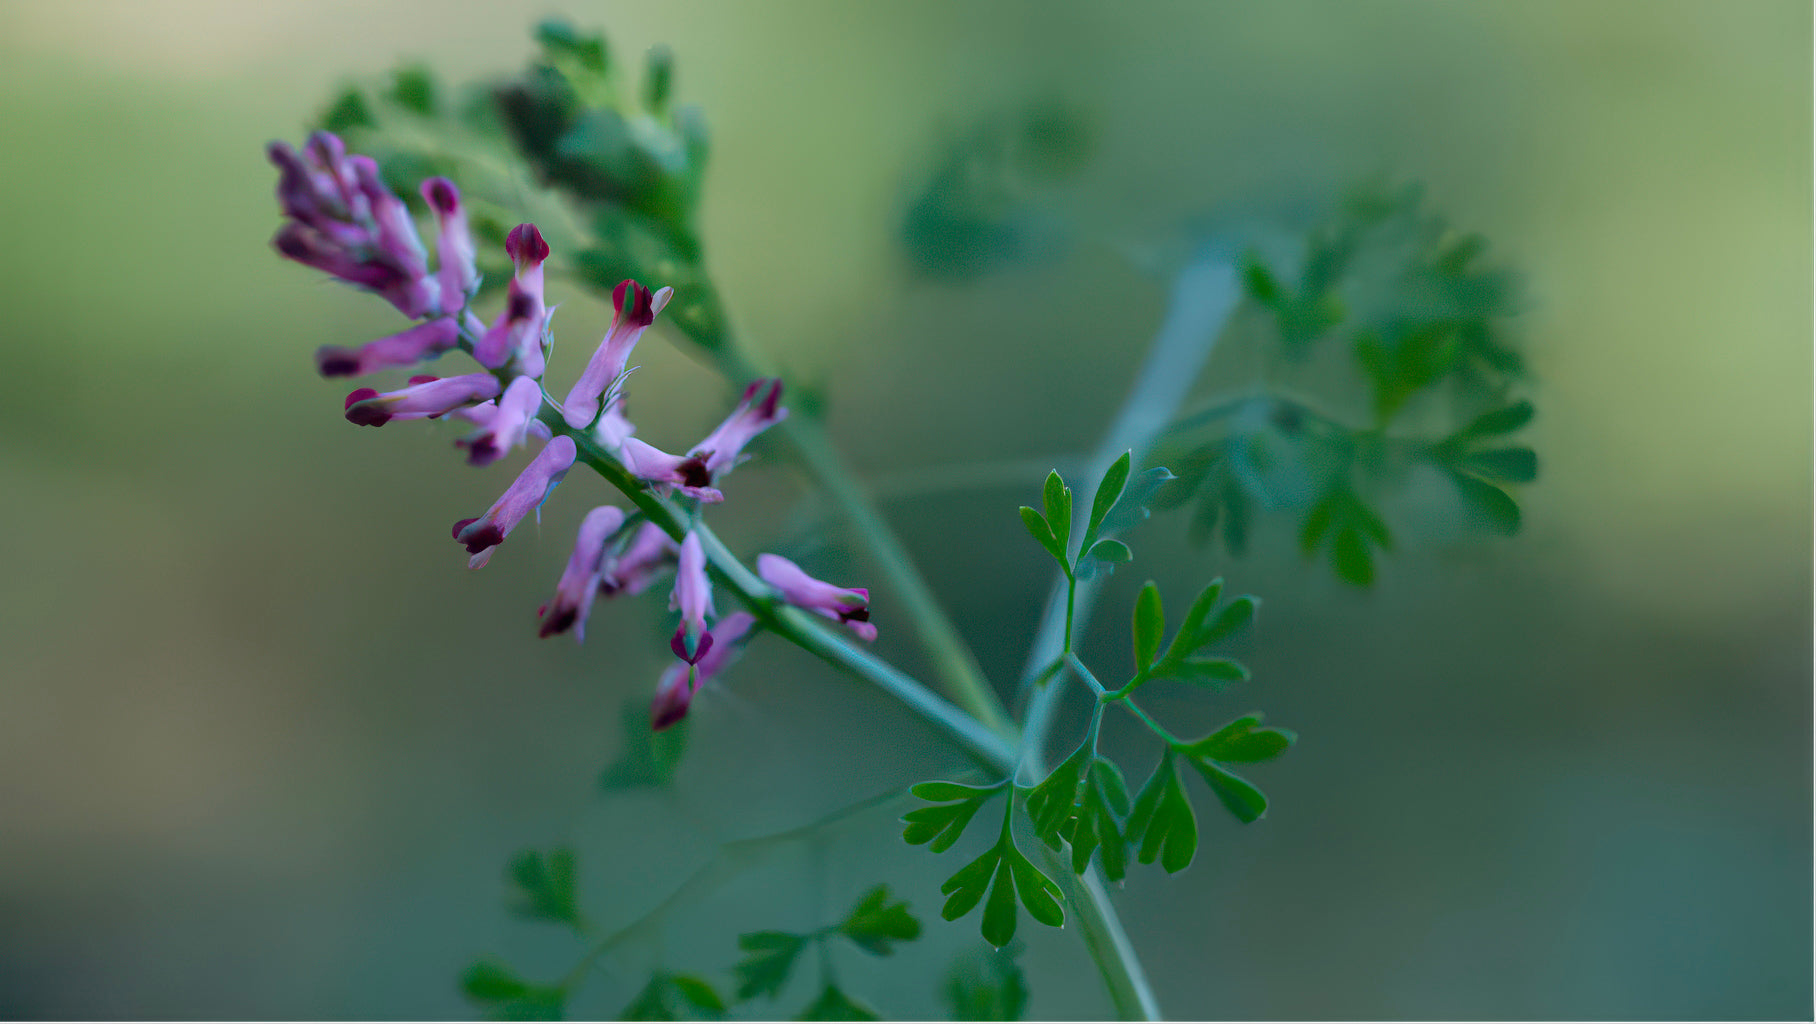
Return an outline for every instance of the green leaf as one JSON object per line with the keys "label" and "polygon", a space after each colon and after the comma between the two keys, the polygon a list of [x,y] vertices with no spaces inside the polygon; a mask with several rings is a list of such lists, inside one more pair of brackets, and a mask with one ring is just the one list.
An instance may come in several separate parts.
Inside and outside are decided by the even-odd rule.
{"label": "green leaf", "polygon": [[517,890],[513,909],[519,916],[577,926],[579,922],[575,877],[575,858],[571,849],[561,848],[550,852],[546,858],[536,851],[525,851],[514,857],[509,866],[509,875]]}
{"label": "green leaf", "polygon": [[318,122],[321,129],[339,135],[344,135],[358,128],[375,126],[376,122],[362,92],[357,87],[349,87],[338,95],[321,115]]}
{"label": "green leaf", "polygon": [[887,885],[879,885],[868,892],[840,926],[839,931],[862,949],[875,955],[888,955],[893,952],[893,942],[917,939],[921,933],[921,924],[910,914],[907,902],[890,903]]}
{"label": "green leaf", "polygon": [[1531,402],[1523,400],[1512,405],[1482,414],[1456,434],[1453,438],[1472,438],[1503,435],[1515,432],[1527,425],[1534,416],[1534,408]]}
{"label": "green leaf", "polygon": [[1020,1020],[1026,1008],[1028,992],[1024,975],[1015,959],[1022,948],[1021,943],[1014,943],[1004,949],[988,951],[982,955],[963,957],[955,961],[948,974],[944,991],[952,1019],[962,1021],[1007,1021]]}
{"label": "green leaf", "polygon": [[582,35],[567,20],[551,18],[540,23],[535,30],[535,38],[549,56],[563,55],[573,58],[579,65],[602,76],[608,68],[608,55],[603,34]]}
{"label": "green leaf", "polygon": [[1494,531],[1510,536],[1517,533],[1521,524],[1521,514],[1518,505],[1506,491],[1479,478],[1463,473],[1452,473],[1467,511]]}
{"label": "green leaf", "polygon": [[462,974],[461,985],[464,995],[492,1020],[560,1020],[564,1009],[565,991],[559,987],[526,983],[507,967],[492,961],[480,961],[470,966]]}
{"label": "green leaf", "polygon": [[1220,576],[1206,585],[1194,600],[1180,624],[1162,659],[1163,663],[1181,660],[1204,644],[1198,641],[1206,619],[1220,596],[1223,582]]}
{"label": "green leaf", "polygon": [[1192,763],[1229,811],[1245,823],[1251,823],[1264,815],[1267,808],[1267,800],[1260,790],[1244,779],[1209,761],[1194,759]]}
{"label": "green leaf", "polygon": [[1243,274],[1245,286],[1249,295],[1262,305],[1276,310],[1283,304],[1284,292],[1282,285],[1269,269],[1254,255],[1250,254],[1243,261]]}
{"label": "green leaf", "polygon": [[623,738],[620,757],[602,772],[599,784],[607,791],[640,788],[662,788],[669,784],[685,753],[688,723],[685,718],[662,732],[653,732],[650,727],[648,705],[632,699],[621,707],[621,731]]}
{"label": "green leaf", "polygon": [[1090,558],[1109,563],[1126,563],[1132,560],[1132,551],[1125,543],[1116,539],[1104,539],[1097,542],[1090,550],[1088,554]]}
{"label": "green leaf", "polygon": [[1354,527],[1345,527],[1337,532],[1332,543],[1331,556],[1332,565],[1340,579],[1353,585],[1365,587],[1371,585],[1375,575],[1372,553],[1361,531]]}
{"label": "green leaf", "polygon": [[962,917],[975,907],[987,892],[991,878],[1002,856],[1001,842],[961,869],[942,883],[941,894],[949,896],[941,911],[942,917],[949,922]]}
{"label": "green leaf", "polygon": [[912,845],[929,844],[930,851],[941,852],[951,847],[962,834],[981,806],[1004,787],[1000,784],[992,787],[971,787],[949,782],[927,782],[912,787],[910,792],[923,799],[953,801],[936,806],[918,808],[903,815],[902,820],[906,826],[903,833],[904,840]]}
{"label": "green leaf", "polygon": [[1094,852],[1100,849],[1105,876],[1115,882],[1126,875],[1127,845],[1118,826],[1117,817],[1128,813],[1130,805],[1126,787],[1120,771],[1112,761],[1100,757],[1095,759],[1087,778],[1084,793],[1072,818],[1068,820],[1064,833],[1072,848],[1072,865],[1074,872],[1082,874],[1086,869]]}
{"label": "green leaf", "polygon": [[1473,452],[1461,458],[1461,467],[1484,477],[1514,483],[1529,483],[1537,477],[1538,469],[1536,453],[1529,447],[1511,447]]}
{"label": "green leaf", "polygon": [[1320,547],[1334,520],[1336,494],[1327,495],[1311,506],[1302,525],[1299,536],[1299,541],[1302,552],[1309,555]]}
{"label": "green leaf", "polygon": [[394,73],[390,98],[401,106],[423,117],[433,117],[436,109],[436,85],[431,71],[423,65],[411,65],[398,68]]}
{"label": "green leaf", "polygon": [[1145,584],[1136,601],[1132,618],[1133,650],[1137,674],[1144,671],[1155,662],[1164,628],[1164,614],[1160,592],[1156,584],[1150,580]]}
{"label": "green leaf", "polygon": [[1092,757],[1092,739],[1088,737],[1081,745],[1028,793],[1026,808],[1036,837],[1046,841],[1057,834],[1059,829],[1071,812],[1082,780]]}
{"label": "green leaf", "polygon": [[994,876],[994,880],[982,915],[981,932],[985,940],[998,949],[1005,946],[1013,939],[1017,925],[1016,896],[1010,857],[1000,857]]}
{"label": "green leaf", "polygon": [[1172,473],[1164,467],[1154,467],[1133,476],[1124,488],[1120,497],[1103,520],[1099,533],[1106,536],[1119,535],[1146,520],[1150,514],[1148,505],[1156,493],[1166,483],[1175,479]]}
{"label": "green leaf", "polygon": [[658,972],[648,982],[628,1006],[620,1011],[618,1019],[626,1021],[669,1021],[678,1020],[680,1016],[668,1000],[672,990],[668,977]]}
{"label": "green leaf", "polygon": [[803,1010],[795,1019],[806,1021],[873,1021],[881,1019],[873,1010],[847,996],[835,986],[829,983],[815,1001]]}
{"label": "green leaf", "polygon": [[1221,610],[1208,624],[1198,631],[1193,640],[1193,650],[1201,649],[1231,637],[1251,623],[1258,607],[1258,599],[1251,595],[1242,595]]}
{"label": "green leaf", "polygon": [[1174,662],[1163,661],[1157,676],[1177,679],[1219,687],[1231,682],[1244,682],[1250,680],[1250,673],[1246,666],[1232,659],[1224,658],[1189,658],[1182,661]]}
{"label": "green leaf", "polygon": [[480,961],[469,966],[463,973],[461,979],[462,990],[468,999],[478,1003],[490,1003],[514,999],[529,991],[530,986],[516,975],[510,968],[492,961]]}
{"label": "green leaf", "polygon": [[1072,493],[1054,469],[1046,479],[1043,489],[1043,503],[1045,510],[1045,518],[1053,535],[1058,542],[1063,553],[1069,540],[1072,504]]}
{"label": "green leaf", "polygon": [[668,980],[678,995],[702,1014],[713,1016],[723,1015],[727,1009],[724,1000],[708,982],[695,976],[687,975],[671,975]]}
{"label": "green leaf", "polygon": [[1028,506],[1021,506],[1019,511],[1027,531],[1048,553],[1063,565],[1066,560],[1064,550],[1045,518],[1036,510]]}
{"label": "green leaf", "polygon": [[808,940],[806,936],[778,931],[759,931],[740,935],[738,945],[746,954],[734,967],[739,980],[736,997],[742,1002],[764,994],[773,1000],[787,981],[797,956]]}
{"label": "green leaf", "polygon": [[1167,873],[1175,873],[1189,865],[1194,857],[1197,841],[1195,816],[1181,786],[1174,764],[1172,751],[1168,749],[1155,771],[1136,798],[1126,825],[1126,836],[1131,844],[1139,844],[1137,858],[1140,863],[1152,864],[1158,856]]}
{"label": "green leaf", "polygon": [[1264,717],[1258,712],[1232,721],[1212,734],[1190,744],[1186,751],[1192,756],[1233,763],[1253,763],[1271,759],[1287,749],[1296,739],[1296,733],[1274,727],[1257,728]]}
{"label": "green leaf", "polygon": [[1089,547],[1097,538],[1105,520],[1122,495],[1130,473],[1132,452],[1125,452],[1114,461],[1101,479],[1095,493],[1084,542]]}
{"label": "green leaf", "polygon": [[[1060,927],[1064,920],[1063,895],[1057,884],[1043,873],[1019,851],[1012,848],[1005,858],[1014,880],[1021,903],[1035,921],[1051,927]],[[999,947],[1007,945],[1008,939],[994,944]]]}

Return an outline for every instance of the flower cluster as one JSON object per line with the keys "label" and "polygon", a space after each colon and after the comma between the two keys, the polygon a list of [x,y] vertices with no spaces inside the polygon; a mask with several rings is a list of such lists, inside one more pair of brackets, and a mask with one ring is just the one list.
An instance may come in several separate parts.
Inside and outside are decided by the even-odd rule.
{"label": "flower cluster", "polygon": [[[650,289],[629,279],[616,286],[612,324],[566,397],[557,404],[543,379],[553,341],[542,270],[551,250],[533,223],[511,230],[505,246],[514,268],[503,309],[489,325],[470,307],[481,283],[460,190],[444,177],[422,182],[421,194],[438,225],[433,272],[408,206],[385,186],[371,157],[348,154],[337,136],[318,131],[299,152],[278,141],[267,152],[281,173],[276,195],[287,219],[272,242],[282,255],[383,297],[416,324],[356,348],[325,346],[316,355],[317,369],[326,377],[359,376],[412,367],[459,348],[478,364],[472,371],[451,376],[415,375],[395,391],[358,387],[345,398],[344,418],[357,425],[379,427],[393,420],[457,418],[475,430],[456,442],[472,466],[485,466],[536,440],[542,447],[484,514],[456,522],[451,533],[479,569],[525,517],[539,509],[579,457],[582,444],[616,459],[630,475],[656,494],[690,498],[692,511],[725,498],[715,484],[742,460],[751,440],[786,417],[779,379],[751,382],[727,419],[683,455],[669,454],[637,436],[623,409],[631,352],[673,296],[672,288]],[[748,611],[717,615],[700,533],[689,528],[678,542],[655,522],[606,504],[587,512],[554,596],[539,611],[541,637],[572,631],[579,641],[595,598],[640,594],[672,568],[671,609],[680,613],[671,647],[678,660],[661,678],[652,704],[652,726],[659,730],[680,721],[701,684],[729,663],[760,621]],[[840,588],[813,578],[784,557],[765,553],[757,559],[758,574],[782,601],[839,621],[865,640],[874,639],[866,590]]]}

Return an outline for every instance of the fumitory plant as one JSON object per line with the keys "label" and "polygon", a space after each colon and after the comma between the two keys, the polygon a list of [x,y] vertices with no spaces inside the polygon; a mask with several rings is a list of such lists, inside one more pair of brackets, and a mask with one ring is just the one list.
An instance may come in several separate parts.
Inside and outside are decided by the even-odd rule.
{"label": "fumitory plant", "polygon": [[[788,642],[885,692],[944,733],[964,760],[949,779],[917,781],[835,815],[895,805],[906,841],[939,854],[968,844],[940,891],[939,917],[972,920],[994,953],[956,965],[942,987],[955,1017],[1016,1018],[1028,995],[1016,957],[1024,917],[1046,927],[1073,920],[1121,1016],[1156,1019],[1160,1011],[1105,885],[1147,864],[1175,874],[1193,863],[1205,806],[1252,824],[1270,804],[1249,775],[1296,743],[1296,734],[1248,711],[1203,735],[1180,735],[1138,703],[1148,686],[1189,686],[1219,698],[1251,677],[1227,643],[1251,629],[1260,602],[1217,579],[1175,595],[1149,581],[1134,598],[1121,670],[1078,643],[1106,574],[1136,561],[1131,532],[1156,508],[1191,508],[1192,534],[1240,556],[1259,518],[1292,515],[1307,553],[1324,553],[1341,580],[1367,586],[1393,539],[1382,504],[1414,477],[1449,480],[1461,519],[1507,534],[1520,524],[1511,488],[1536,476],[1536,456],[1509,440],[1533,415],[1516,393],[1524,370],[1504,324],[1518,302],[1514,279],[1482,262],[1485,244],[1427,212],[1416,190],[1364,187],[1294,246],[1213,238],[1176,273],[1171,307],[1127,401],[1098,448],[1029,483],[1021,523],[1055,566],[1050,598],[1020,680],[988,680],[901,542],[831,444],[816,407],[736,331],[711,277],[697,216],[709,149],[703,116],[673,102],[674,60],[652,51],[639,91],[624,90],[603,38],[554,21],[538,28],[539,55],[520,76],[451,92],[423,68],[403,68],[384,87],[347,89],[301,145],[270,144],[283,223],[272,242],[280,255],[380,297],[401,315],[397,332],[356,345],[324,344],[315,362],[323,377],[404,378],[352,389],[341,410],[348,423],[375,428],[410,419],[459,422],[458,457],[482,470],[526,448],[529,459],[488,506],[451,515],[451,538],[472,569],[484,568],[579,466],[615,495],[587,511],[533,631],[582,639],[594,606],[653,594],[673,614],[669,664],[626,720],[624,756],[602,778],[607,787],[663,784],[682,755],[689,709],[738,677],[734,663],[757,643]],[[882,879],[842,916],[808,932],[757,931],[620,995],[625,1018],[718,1017],[749,1001],[765,1014],[804,959],[817,959],[817,999],[800,1011],[808,1019],[873,1019],[877,1013],[841,984],[837,963],[851,955],[883,956],[920,936],[933,893],[894,890]],[[525,851],[508,866],[518,913],[570,929],[583,945],[573,970],[555,981],[529,980],[499,961],[476,962],[461,983],[475,1007],[501,1018],[557,1017],[615,948],[658,927],[664,909],[717,877],[697,876],[638,919],[607,930],[583,911],[573,848]],[[733,473],[758,438],[771,433],[851,526],[881,578],[825,581],[778,552],[734,552],[710,524],[739,512]],[[719,370],[736,391],[722,422],[701,439],[648,436],[629,417],[651,394],[637,386],[635,348],[658,325]],[[982,201],[947,170],[905,223],[904,248],[947,278],[989,271],[996,259],[941,252],[942,239],[992,237],[990,218],[1014,205]],[[611,323],[561,327],[601,335],[578,377],[564,382],[547,373],[557,331],[548,266],[611,300]],[[1258,380],[1196,405],[1187,400],[1214,344],[1262,351],[1271,369]],[[926,653],[933,676],[922,681],[866,650],[880,629],[909,629]],[[1098,743],[1105,716],[1126,715],[1151,738],[1151,759],[1128,765]],[[740,841],[748,850],[811,838],[824,821]],[[1060,694],[1083,687],[1084,714],[1064,725]],[[1028,122],[1044,132],[1059,122],[1050,111]]]}

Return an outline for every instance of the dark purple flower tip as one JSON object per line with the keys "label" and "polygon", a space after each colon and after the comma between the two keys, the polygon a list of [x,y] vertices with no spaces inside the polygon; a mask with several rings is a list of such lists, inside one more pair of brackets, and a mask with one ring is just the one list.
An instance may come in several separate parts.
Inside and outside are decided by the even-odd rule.
{"label": "dark purple flower tip", "polygon": [[505,539],[504,531],[495,523],[487,522],[475,528],[474,524],[480,523],[479,519],[468,519],[456,523],[454,531],[454,539],[464,544],[469,554],[477,554],[482,551],[502,544]]}
{"label": "dark purple flower tip", "polygon": [[422,181],[421,193],[425,199],[436,212],[444,216],[450,216],[459,211],[460,197],[457,187],[446,177],[433,177]]}
{"label": "dark purple flower tip", "polygon": [[676,656],[691,665],[698,663],[711,649],[714,641],[711,631],[702,631],[696,639],[692,639],[692,649],[691,656],[688,649],[690,638],[687,634],[687,626],[684,622],[677,629],[671,640],[671,649]]}
{"label": "dark purple flower tip", "polygon": [[690,457],[678,463],[676,470],[683,486],[697,488],[709,487],[712,483],[712,475],[704,460],[699,457]]}
{"label": "dark purple flower tip", "polygon": [[507,302],[508,319],[512,321],[523,321],[535,316],[537,311],[537,298],[522,290],[512,289]]}
{"label": "dark purple flower tip", "polygon": [[783,390],[783,384],[780,378],[767,378],[753,382],[747,389],[745,396],[747,400],[754,397],[760,388],[766,386],[771,388],[759,407],[762,418],[767,419],[775,418],[777,409]]}
{"label": "dark purple flower tip", "polygon": [[410,376],[407,382],[410,386],[432,383],[441,379],[438,375],[419,374]]}
{"label": "dark purple flower tip", "polygon": [[507,236],[506,247],[509,258],[516,264],[521,265],[525,263],[539,264],[549,257],[550,249],[540,232],[533,223],[523,223],[512,229]]}
{"label": "dark purple flower tip", "polygon": [[346,420],[356,425],[379,427],[384,425],[391,418],[391,414],[381,404],[371,401],[379,397],[379,393],[370,387],[357,389],[347,395],[344,407]]}
{"label": "dark purple flower tip", "polygon": [[647,328],[653,324],[655,316],[652,291],[633,280],[627,279],[620,282],[615,288],[613,294],[614,309],[618,312],[622,323],[634,327]]}
{"label": "dark purple flower tip", "polygon": [[690,667],[685,675],[665,675],[651,703],[651,721],[652,731],[659,732],[671,727],[685,718],[698,682],[691,677],[695,674]]}
{"label": "dark purple flower tip", "polygon": [[843,611],[839,612],[839,618],[841,622],[870,622],[870,613],[868,607],[864,607],[853,610]]}
{"label": "dark purple flower tip", "polygon": [[467,461],[470,466],[482,467],[490,464],[502,456],[503,452],[491,435],[483,435],[475,439],[458,439],[454,442],[457,447],[467,448]]}
{"label": "dark purple flower tip", "polygon": [[[360,359],[358,351],[336,346],[323,346],[316,351],[316,360],[319,373],[325,377],[350,376],[357,375],[360,368]],[[377,394],[372,389],[361,389],[371,391],[373,396]]]}
{"label": "dark purple flower tip", "polygon": [[[567,632],[576,622],[579,610],[571,606],[565,606],[557,610],[555,614],[544,618],[539,631],[539,637],[543,638]],[[538,611],[539,616],[546,614],[547,605]]]}

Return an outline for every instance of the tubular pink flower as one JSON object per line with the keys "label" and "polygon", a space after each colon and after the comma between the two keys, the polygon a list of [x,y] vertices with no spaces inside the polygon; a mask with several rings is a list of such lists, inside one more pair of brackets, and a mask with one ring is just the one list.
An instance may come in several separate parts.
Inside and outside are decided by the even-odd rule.
{"label": "tubular pink flower", "polygon": [[543,273],[542,266],[549,256],[551,250],[533,223],[523,223],[512,229],[507,235],[506,244],[507,255],[514,262],[516,278],[541,302],[543,293]]}
{"label": "tubular pink flower", "polygon": [[706,627],[706,618],[713,614],[710,580],[706,570],[706,558],[697,533],[690,531],[681,543],[676,577],[670,607],[681,612],[681,620],[671,641],[671,650],[684,661],[694,664],[711,649],[715,639]]}
{"label": "tubular pink flower", "polygon": [[622,411],[624,404],[622,398],[614,398],[593,426],[593,435],[603,445],[615,451],[621,449],[634,433],[635,427],[625,416]]}
{"label": "tubular pink flower", "polygon": [[382,394],[371,388],[359,388],[346,397],[345,418],[353,424],[378,427],[395,418],[432,418],[445,415],[460,407],[494,397],[499,393],[498,380],[490,373],[475,373],[445,378],[424,375],[411,378],[409,386],[399,390]]}
{"label": "tubular pink flower", "polygon": [[421,182],[421,194],[435,215],[438,223],[437,254],[439,265],[437,276],[443,313],[451,315],[463,308],[469,295],[479,286],[479,275],[475,261],[475,248],[458,188],[446,177],[433,177]]}
{"label": "tubular pink flower", "polygon": [[646,520],[620,553],[603,564],[599,579],[599,591],[608,597],[641,594],[677,555],[678,547],[662,528]]}
{"label": "tubular pink flower", "polygon": [[541,387],[534,378],[518,375],[507,387],[479,432],[455,443],[467,449],[469,465],[482,466],[492,463],[515,447],[526,443],[528,434],[542,399]]}
{"label": "tubular pink flower", "polygon": [[386,297],[405,288],[406,282],[400,270],[385,263],[362,258],[351,249],[301,221],[293,221],[282,226],[273,239],[273,246],[285,257]]}
{"label": "tubular pink flower", "polygon": [[576,543],[552,600],[537,611],[541,621],[539,637],[546,637],[572,629],[578,643],[583,640],[585,622],[599,588],[601,563],[607,541],[624,523],[623,511],[613,506],[601,506],[590,511],[579,526]]}
{"label": "tubular pink flower", "polygon": [[354,171],[357,184],[368,205],[376,228],[374,240],[378,254],[401,273],[402,285],[383,294],[406,315],[414,319],[440,310],[439,285],[428,273],[426,253],[406,204],[388,189],[379,178],[376,162],[363,154],[346,158]]}
{"label": "tubular pink flower", "polygon": [[667,454],[635,437],[626,437],[620,449],[620,456],[626,467],[634,475],[664,488],[673,487],[690,497],[705,503],[715,503],[723,500],[723,493],[710,486],[712,479],[704,460],[693,456],[684,457]]}
{"label": "tubular pink flower", "polygon": [[790,604],[816,613],[846,625],[864,641],[874,641],[878,632],[869,621],[868,592],[866,588],[841,588],[809,576],[792,561],[777,555],[765,553],[757,557],[758,576],[781,592],[782,599]]}
{"label": "tubular pink flower", "polygon": [[502,544],[512,529],[530,512],[539,507],[561,480],[577,458],[577,449],[571,438],[563,435],[551,439],[498,500],[481,517],[456,521],[452,531],[454,538],[465,546],[470,555],[469,568],[482,568],[489,560],[493,549]]}
{"label": "tubular pink flower", "polygon": [[786,418],[788,412],[778,405],[783,390],[781,380],[776,378],[754,380],[745,390],[738,405],[729,417],[692,451],[696,456],[704,459],[709,473],[714,479],[730,470],[739,460],[744,447],[761,432]]}
{"label": "tubular pink flower", "polygon": [[733,661],[742,648],[741,642],[755,624],[755,618],[746,612],[736,612],[717,621],[712,630],[719,638],[718,642],[694,664],[678,663],[665,670],[659,681],[651,706],[652,729],[658,732],[670,727],[685,717],[693,698],[703,684]]}
{"label": "tubular pink flower", "polygon": [[313,138],[300,156],[283,141],[274,141],[267,146],[268,157],[280,170],[277,197],[285,215],[316,231],[338,246],[362,245],[370,242],[367,231],[356,222],[346,199],[352,188],[352,171],[345,163],[338,138],[327,136],[333,143],[319,143]]}
{"label": "tubular pink flower", "polygon": [[602,396],[625,372],[629,356],[643,334],[672,297],[673,289],[666,287],[654,292],[628,278],[614,289],[614,319],[606,334],[563,404],[564,418],[571,428],[584,428],[599,416]]}
{"label": "tubular pink flower", "polygon": [[335,346],[324,346],[315,353],[318,371],[325,377],[366,375],[385,369],[411,366],[424,359],[431,358],[456,347],[459,336],[459,326],[453,319],[444,317],[429,321],[353,349]]}

